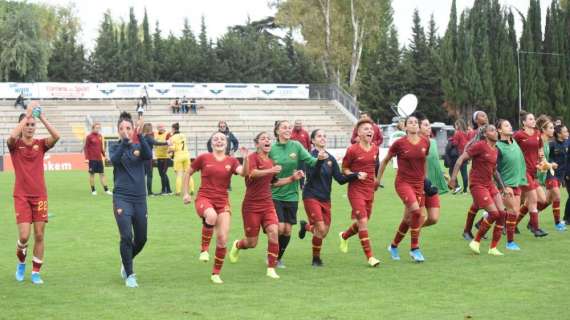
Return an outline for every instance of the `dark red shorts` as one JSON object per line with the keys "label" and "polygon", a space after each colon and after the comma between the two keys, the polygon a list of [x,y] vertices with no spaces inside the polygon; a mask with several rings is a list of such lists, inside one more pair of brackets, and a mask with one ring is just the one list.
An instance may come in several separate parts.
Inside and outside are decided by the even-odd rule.
{"label": "dark red shorts", "polygon": [[471,185],[470,188],[474,203],[476,207],[483,209],[494,203],[494,198],[499,192],[494,184],[486,185]]}
{"label": "dark red shorts", "polygon": [[425,206],[425,197],[424,193],[423,186],[414,186],[408,183],[400,181],[397,181],[395,185],[396,192],[402,201],[406,206],[410,205],[417,202],[421,208]]}
{"label": "dark red shorts", "polygon": [[304,199],[303,202],[306,213],[311,224],[318,222],[323,222],[327,226],[331,226],[331,205],[330,201],[328,202],[322,202],[316,199]]}
{"label": "dark red shorts", "polygon": [[528,183],[529,184],[525,186],[521,186],[522,191],[526,193],[527,192],[535,190],[539,187],[539,184],[534,175],[527,173],[526,176]]}
{"label": "dark red shorts", "polygon": [[272,202],[271,204],[265,208],[261,209],[257,208],[253,208],[249,206],[245,202],[242,205],[242,215],[243,219],[245,236],[248,237],[257,237],[261,228],[264,230],[271,225],[278,225],[279,221],[274,207]]}
{"label": "dark red shorts", "polygon": [[555,177],[551,177],[545,181],[545,186],[547,190],[551,190],[555,188],[560,188],[561,185],[559,180]]}
{"label": "dark red shorts", "polygon": [[217,214],[224,213],[222,212],[227,212],[231,214],[231,210],[228,198],[215,201],[207,198],[198,196],[195,201],[195,205],[196,211],[199,216],[203,218],[205,210],[210,208],[214,209]]}
{"label": "dark red shorts", "polygon": [[359,219],[367,218],[369,219],[372,213],[373,201],[374,200],[366,200],[359,198],[354,199],[349,197],[349,201],[351,205],[352,209],[352,213],[351,215],[352,219],[361,220]]}
{"label": "dark red shorts", "polygon": [[440,208],[440,198],[438,194],[436,194],[432,196],[426,196],[425,199],[425,207],[429,209],[430,208]]}
{"label": "dark red shorts", "polygon": [[515,196],[520,196],[522,195],[522,191],[521,187],[512,187],[514,197]]}
{"label": "dark red shorts", "polygon": [[17,224],[25,223],[42,222],[48,222],[48,204],[47,197],[36,197],[14,196],[14,204],[16,219]]}

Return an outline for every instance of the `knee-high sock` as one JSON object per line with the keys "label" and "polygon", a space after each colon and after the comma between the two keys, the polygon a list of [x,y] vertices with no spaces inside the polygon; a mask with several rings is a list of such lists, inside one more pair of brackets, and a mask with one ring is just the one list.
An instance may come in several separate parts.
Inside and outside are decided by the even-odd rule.
{"label": "knee-high sock", "polygon": [[392,245],[392,247],[396,248],[404,238],[409,229],[409,225],[406,223],[405,219],[402,219],[391,245]]}
{"label": "knee-high sock", "polygon": [[288,245],[290,240],[291,236],[281,235],[280,234],[278,239],[279,241],[279,249],[278,260],[281,260],[282,256],[283,256]]}
{"label": "knee-high sock", "polygon": [[40,272],[40,270],[43,264],[43,261],[38,258],[34,256],[32,260],[32,271],[33,273]]}
{"label": "knee-high sock", "polygon": [[358,227],[357,223],[353,223],[347,230],[343,232],[342,237],[342,238],[346,240],[347,239],[358,233]]}
{"label": "knee-high sock", "polygon": [[514,212],[507,211],[506,224],[507,241],[510,242],[514,241],[515,228],[517,223],[517,220],[516,213]]}
{"label": "knee-high sock", "polygon": [[182,189],[183,179],[183,177],[178,175],[176,177],[175,188],[175,192],[178,194],[180,194]]}
{"label": "knee-high sock", "polygon": [[246,243],[245,239],[242,239],[238,241],[237,245],[236,245],[238,249],[243,250],[245,250],[249,248],[246,244]]}
{"label": "knee-high sock", "polygon": [[20,263],[25,263],[26,258],[27,254],[27,249],[28,245],[27,243],[23,244],[18,240],[17,243],[17,247],[16,254],[18,259]]}
{"label": "knee-high sock", "polygon": [[474,205],[476,204],[472,204],[467,214],[466,221],[464,229],[465,234],[466,233],[471,233],[471,232],[476,214],[478,210],[478,208]]}
{"label": "knee-high sock", "polygon": [[519,214],[517,220],[517,224],[526,216],[529,210],[526,204],[522,205],[524,206],[521,206]]}
{"label": "knee-high sock", "polygon": [[495,225],[493,231],[492,239],[490,247],[495,248],[499,242],[501,238],[502,234],[502,231],[504,227],[506,215],[506,212],[502,211],[498,211],[499,216],[498,216],[495,221]]}
{"label": "knee-high sock", "polygon": [[210,243],[214,230],[213,226],[209,226],[203,225],[202,230],[201,250],[202,252],[204,251],[208,251]]}
{"label": "knee-high sock", "polygon": [[547,208],[550,204],[549,202],[538,202],[537,204],[537,208],[539,212],[540,212]]}
{"label": "knee-high sock", "polygon": [[313,257],[320,257],[320,253],[323,240],[323,239],[314,235],[313,234],[312,243],[312,253]]}
{"label": "knee-high sock", "polygon": [[422,218],[421,209],[417,209],[417,210],[412,211],[411,216],[410,230],[411,236],[411,248],[412,250],[420,248],[419,247],[419,239],[420,235]]}
{"label": "knee-high sock", "polygon": [[364,253],[367,258],[368,259],[372,257],[373,256],[370,242],[367,230],[359,230],[358,233],[360,240]]}
{"label": "knee-high sock", "polygon": [[269,268],[275,268],[277,263],[277,258],[279,254],[279,244],[275,242],[270,242],[269,240],[268,244],[267,255],[267,264]]}
{"label": "knee-high sock", "polygon": [[219,274],[223,266],[224,261],[227,249],[224,247],[216,247],[214,263],[212,274]]}
{"label": "knee-high sock", "polygon": [[475,241],[480,242],[482,237],[484,236],[497,217],[499,216],[499,212],[493,211],[495,212],[489,212],[488,217],[484,218],[480,225],[479,229],[475,238]]}
{"label": "knee-high sock", "polygon": [[538,211],[534,211],[536,212],[530,212],[530,224],[531,228],[535,230],[539,228],[539,222],[538,215]]}
{"label": "knee-high sock", "polygon": [[552,207],[553,215],[555,224],[559,224],[560,222],[560,200],[555,200],[554,202],[553,200]]}

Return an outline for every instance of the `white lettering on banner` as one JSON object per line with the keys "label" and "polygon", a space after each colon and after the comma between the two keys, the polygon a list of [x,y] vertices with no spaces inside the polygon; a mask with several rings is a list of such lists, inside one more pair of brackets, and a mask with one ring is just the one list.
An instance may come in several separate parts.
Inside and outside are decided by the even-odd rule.
{"label": "white lettering on banner", "polygon": [[201,99],[309,99],[309,86],[305,84],[254,84],[232,83],[0,83],[0,98],[9,99],[15,99],[19,94],[23,94],[26,98],[47,99],[74,99],[78,98],[91,99],[132,99],[147,96],[151,98],[164,98],[171,99],[183,97]]}

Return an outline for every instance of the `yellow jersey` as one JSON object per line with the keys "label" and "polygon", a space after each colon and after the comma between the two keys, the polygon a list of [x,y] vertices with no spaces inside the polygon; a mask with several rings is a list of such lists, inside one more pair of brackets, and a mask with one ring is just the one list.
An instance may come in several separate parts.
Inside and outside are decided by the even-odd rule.
{"label": "yellow jersey", "polygon": [[174,152],[174,161],[189,159],[189,155],[187,143],[185,135],[181,133],[177,133],[170,137],[170,141],[172,142],[171,146],[171,150]]}
{"label": "yellow jersey", "polygon": [[[155,155],[156,159],[167,159],[169,158],[168,153],[168,145],[160,146],[159,147],[158,145],[154,147]],[[155,135],[155,140],[158,142],[166,142],[166,137],[168,133],[164,132],[163,134],[157,133]]]}

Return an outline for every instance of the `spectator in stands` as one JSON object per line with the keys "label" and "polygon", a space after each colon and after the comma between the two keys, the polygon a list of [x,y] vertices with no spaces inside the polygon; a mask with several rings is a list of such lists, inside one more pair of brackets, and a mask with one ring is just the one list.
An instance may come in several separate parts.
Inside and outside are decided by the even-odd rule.
{"label": "spectator in stands", "polygon": [[[144,123],[142,130],[142,135],[146,141],[152,152],[153,146],[167,146],[168,144],[166,141],[160,142],[154,139],[153,127],[151,123]],[[156,195],[152,191],[153,167],[153,160],[152,158],[149,160],[144,162],[145,176],[146,176],[147,194],[148,196],[152,196]]]}
{"label": "spectator in stands", "polygon": [[197,103],[195,98],[192,98],[190,102],[190,107],[191,111],[193,114],[197,114]]}
{"label": "spectator in stands", "polygon": [[171,104],[172,113],[174,114],[176,113],[180,113],[180,104],[178,96]]}
{"label": "spectator in stands", "polygon": [[167,145],[157,144],[155,151],[155,155],[157,162],[157,166],[161,180],[161,195],[172,195],[169,179],[167,173],[169,167],[172,161],[169,156],[168,151],[167,141],[169,137],[169,133],[167,133],[164,124],[160,124],[157,126],[158,130],[155,139],[158,142],[163,142]]}
{"label": "spectator in stands", "polygon": [[19,94],[17,98],[16,99],[14,106],[16,109],[19,106],[23,108],[24,109],[26,109],[26,104],[25,106],[24,98],[22,94]]}
{"label": "spectator in stands", "polygon": [[104,164],[105,154],[104,139],[100,133],[101,129],[100,123],[95,122],[92,126],[92,131],[85,139],[85,143],[83,149],[85,158],[88,163],[89,181],[92,195],[97,195],[97,192],[95,188],[95,174],[99,174],[99,180],[104,189],[105,193],[112,195],[111,191],[108,188],[104,172]]}
{"label": "spectator in stands", "polygon": [[[294,125],[291,136],[291,140],[298,141],[306,150],[310,152],[311,146],[311,142],[309,134],[306,130],[303,129],[302,120],[295,120]],[[303,170],[301,171],[306,172],[306,166],[303,161],[299,161],[298,170]],[[305,180],[304,178],[301,178],[299,182],[300,182],[300,188],[303,189]]]}
{"label": "spectator in stands", "polygon": [[[374,132],[373,143],[377,145],[379,148],[382,146],[383,138],[382,132],[377,124],[374,124],[373,128]],[[351,144],[354,144],[359,142],[359,138],[358,137],[356,128],[354,128],[351,140]],[[364,112],[363,111],[360,115],[360,119],[371,119],[368,113]]]}
{"label": "spectator in stands", "polygon": [[147,97],[143,95],[140,100],[141,100],[141,104],[144,109],[147,105],[148,104]]}
{"label": "spectator in stands", "polygon": [[[225,121],[219,121],[218,126],[218,131],[224,133],[228,142],[227,144],[226,151],[226,155],[232,155],[238,150],[239,146],[239,142],[237,138],[235,136],[230,130]],[[208,152],[213,152],[213,150],[211,144],[211,140],[212,139],[208,140],[207,145]]]}
{"label": "spectator in stands", "polygon": [[136,110],[138,115],[139,120],[140,119],[142,118],[144,113],[144,109],[143,105],[139,102],[137,102],[137,106]]}
{"label": "spectator in stands", "polygon": [[187,98],[185,97],[187,96],[183,96],[183,97],[181,101],[181,112],[184,113],[188,113],[189,109],[189,103]]}

